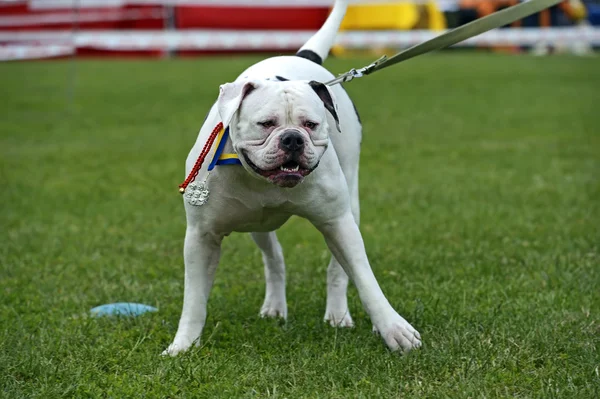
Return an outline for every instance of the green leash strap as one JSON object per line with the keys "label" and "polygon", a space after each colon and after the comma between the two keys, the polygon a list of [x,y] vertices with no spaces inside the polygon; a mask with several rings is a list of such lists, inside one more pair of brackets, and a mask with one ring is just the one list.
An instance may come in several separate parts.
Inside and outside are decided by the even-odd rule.
{"label": "green leash strap", "polygon": [[364,76],[404,61],[422,54],[448,47],[485,32],[514,22],[553,6],[561,2],[563,0],[530,0],[494,13],[451,30],[430,40],[412,47],[397,54],[390,58],[384,56],[371,64],[358,70],[353,69],[324,84],[331,86],[336,84],[348,82],[356,78]]}

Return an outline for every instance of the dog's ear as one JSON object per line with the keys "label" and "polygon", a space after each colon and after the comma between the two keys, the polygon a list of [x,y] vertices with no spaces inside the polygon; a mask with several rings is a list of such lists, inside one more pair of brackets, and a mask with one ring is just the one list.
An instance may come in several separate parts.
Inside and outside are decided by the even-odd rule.
{"label": "dog's ear", "polygon": [[322,101],[326,109],[333,117],[336,123],[336,127],[339,132],[341,132],[339,124],[339,119],[336,110],[336,105],[333,99],[333,95],[325,84],[315,81],[310,81],[309,84]]}
{"label": "dog's ear", "polygon": [[220,86],[220,93],[217,102],[218,111],[224,127],[228,127],[234,115],[239,108],[243,100],[250,92],[258,87],[256,82],[246,81],[236,81],[238,82],[228,83]]}

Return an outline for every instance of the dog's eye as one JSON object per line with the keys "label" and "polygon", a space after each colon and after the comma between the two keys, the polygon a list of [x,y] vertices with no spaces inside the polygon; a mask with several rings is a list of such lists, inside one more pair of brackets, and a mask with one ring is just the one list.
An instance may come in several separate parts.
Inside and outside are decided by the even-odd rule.
{"label": "dog's eye", "polygon": [[275,126],[276,124],[274,120],[269,120],[256,123],[264,128],[270,128]]}
{"label": "dog's eye", "polygon": [[311,121],[306,121],[305,123],[304,121],[304,126],[309,129],[312,130],[316,129],[318,125],[319,124]]}

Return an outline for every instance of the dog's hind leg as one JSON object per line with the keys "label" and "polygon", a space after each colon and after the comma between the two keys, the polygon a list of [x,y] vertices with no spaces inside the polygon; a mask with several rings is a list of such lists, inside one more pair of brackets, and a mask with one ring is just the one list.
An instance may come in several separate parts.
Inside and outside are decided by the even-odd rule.
{"label": "dog's hind leg", "polygon": [[287,312],[286,293],[285,288],[286,284],[285,277],[285,266],[282,248],[278,240],[275,232],[261,233],[255,232],[251,234],[253,239],[262,252],[262,257],[264,265],[266,284],[266,290],[265,299],[260,311],[260,317],[276,317],[287,318]]}
{"label": "dog's hind leg", "polygon": [[[347,288],[349,279],[342,267],[333,254],[327,270],[327,297],[326,310],[324,320],[328,322],[335,327],[353,327],[353,321],[349,311],[347,297]],[[356,172],[348,180],[350,191],[352,213],[357,224],[359,224],[360,216],[358,186],[358,173]]]}
{"label": "dog's hind leg", "polygon": [[353,327],[353,322],[348,308],[347,295],[348,277],[336,258],[332,255],[327,271],[327,302],[324,320],[328,322],[335,327]]}

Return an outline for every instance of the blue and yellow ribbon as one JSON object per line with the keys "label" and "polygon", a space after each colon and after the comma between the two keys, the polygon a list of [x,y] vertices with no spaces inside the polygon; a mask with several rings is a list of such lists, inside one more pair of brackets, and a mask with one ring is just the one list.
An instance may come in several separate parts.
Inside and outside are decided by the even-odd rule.
{"label": "blue and yellow ribbon", "polygon": [[223,153],[225,146],[229,136],[229,127],[221,130],[218,135],[216,140],[217,150],[216,150],[212,161],[208,168],[208,171],[211,171],[215,166],[220,165],[241,165],[238,155],[234,153]]}

